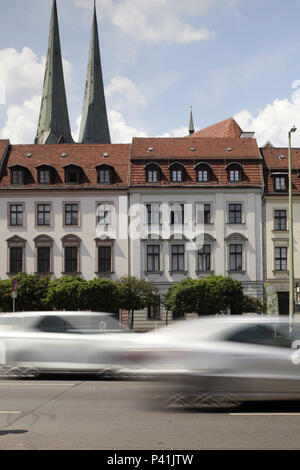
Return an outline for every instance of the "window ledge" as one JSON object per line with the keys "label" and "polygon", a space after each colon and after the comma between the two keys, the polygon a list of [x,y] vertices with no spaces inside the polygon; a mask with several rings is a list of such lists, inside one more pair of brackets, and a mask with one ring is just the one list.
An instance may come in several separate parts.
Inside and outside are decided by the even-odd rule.
{"label": "window ledge", "polygon": [[112,274],[116,274],[112,271],[106,272],[100,272],[98,271],[94,273],[98,276],[108,277],[114,275]]}
{"label": "window ledge", "polygon": [[206,271],[202,270],[197,270],[196,273],[198,275],[206,274],[210,275],[214,273],[214,271],[212,270],[207,271],[205,270]]}
{"label": "window ledge", "polygon": [[162,275],[163,273],[163,271],[144,271],[144,274],[147,275]]}
{"label": "window ledge", "polygon": [[77,276],[83,274],[80,272],[62,272],[61,274],[65,276]]}
{"label": "window ledge", "polygon": [[45,272],[47,273],[34,272],[35,275],[42,276],[47,276],[54,275],[54,272]]}
{"label": "window ledge", "polygon": [[244,274],[242,275],[246,274],[246,270],[228,270],[226,271],[230,274]]}
{"label": "window ledge", "polygon": [[179,271],[181,270],[176,271],[170,270],[169,273],[174,275],[175,274],[183,274],[185,275],[189,272],[185,270]]}
{"label": "window ledge", "polygon": [[273,271],[273,275],[280,275],[284,274],[285,275],[289,275],[289,270],[273,270],[272,273]]}
{"label": "window ledge", "polygon": [[271,231],[274,233],[284,233],[282,232],[286,233],[289,233],[289,230],[287,229],[282,230],[274,229]]}

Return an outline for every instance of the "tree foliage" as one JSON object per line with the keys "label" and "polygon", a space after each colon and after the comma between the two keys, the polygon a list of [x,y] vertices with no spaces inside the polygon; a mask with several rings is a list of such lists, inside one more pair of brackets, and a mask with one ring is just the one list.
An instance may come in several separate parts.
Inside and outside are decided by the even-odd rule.
{"label": "tree foliage", "polygon": [[85,310],[99,311],[111,313],[117,313],[119,305],[118,286],[118,282],[108,279],[93,279],[79,284],[78,289],[78,300],[80,309]]}
{"label": "tree foliage", "polygon": [[[40,277],[37,275],[20,273],[15,276],[18,281],[18,286],[16,304],[16,311],[35,311],[44,310],[44,300],[47,293],[49,278],[47,277]],[[0,281],[0,308],[2,312],[7,312],[12,310],[13,301],[12,300],[12,278],[10,279]]]}
{"label": "tree foliage", "polygon": [[133,328],[134,320],[134,311],[143,309],[148,306],[153,305],[157,302],[156,296],[158,292],[157,288],[150,282],[143,279],[139,279],[133,276],[125,276],[120,279],[118,287],[119,307],[123,309],[127,310],[131,313],[130,322],[130,327]]}
{"label": "tree foliage", "polygon": [[234,280],[230,277],[216,276],[210,276],[196,280],[188,278],[174,285],[169,288],[165,297],[165,304],[168,309],[172,311],[174,316],[178,317],[182,316],[186,313],[196,313],[199,315],[211,315],[223,312],[231,311],[231,313],[242,313],[243,299],[243,291],[241,282]]}

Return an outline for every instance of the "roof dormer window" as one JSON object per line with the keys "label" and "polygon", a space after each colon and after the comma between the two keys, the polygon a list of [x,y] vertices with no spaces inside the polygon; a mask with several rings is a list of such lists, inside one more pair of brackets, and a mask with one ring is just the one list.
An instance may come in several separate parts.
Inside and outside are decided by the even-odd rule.
{"label": "roof dormer window", "polygon": [[206,183],[210,181],[211,177],[211,168],[209,164],[205,163],[198,163],[195,167],[197,179],[198,182],[202,183]]}
{"label": "roof dormer window", "polygon": [[185,168],[184,165],[178,162],[173,162],[169,167],[170,172],[170,176],[171,182],[175,182],[180,183],[184,181],[185,172]]}
{"label": "roof dormer window", "polygon": [[156,183],[160,181],[162,172],[161,168],[158,164],[154,162],[150,162],[145,166],[146,174],[146,181],[149,183]]}
{"label": "roof dormer window", "polygon": [[23,185],[25,182],[25,168],[21,166],[17,165],[16,166],[10,167],[11,173],[11,183],[14,185]]}
{"label": "roof dormer window", "polygon": [[103,164],[96,167],[97,171],[97,183],[100,184],[110,184],[112,183],[113,173],[113,168],[111,165]]}
{"label": "roof dormer window", "polygon": [[51,167],[47,165],[41,165],[35,168],[37,168],[37,175],[38,183],[41,184],[51,184],[52,178],[52,167]]}
{"label": "roof dormer window", "polygon": [[72,164],[65,167],[64,166],[65,172],[65,183],[70,184],[80,184],[81,171],[81,167],[77,165]]}
{"label": "roof dormer window", "polygon": [[231,163],[226,167],[228,174],[228,181],[231,183],[236,183],[241,182],[243,173],[243,168],[241,164],[237,163]]}

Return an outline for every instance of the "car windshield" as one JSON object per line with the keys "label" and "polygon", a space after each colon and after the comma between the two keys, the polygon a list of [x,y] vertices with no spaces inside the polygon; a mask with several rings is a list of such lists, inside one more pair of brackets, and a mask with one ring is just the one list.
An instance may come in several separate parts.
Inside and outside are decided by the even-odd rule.
{"label": "car windshield", "polygon": [[108,315],[95,314],[91,315],[87,314],[81,315],[49,315],[45,314],[45,316],[41,316],[37,318],[30,317],[24,318],[24,327],[46,332],[65,333],[100,334],[98,333],[113,332],[122,332],[127,330],[117,319],[112,316]]}

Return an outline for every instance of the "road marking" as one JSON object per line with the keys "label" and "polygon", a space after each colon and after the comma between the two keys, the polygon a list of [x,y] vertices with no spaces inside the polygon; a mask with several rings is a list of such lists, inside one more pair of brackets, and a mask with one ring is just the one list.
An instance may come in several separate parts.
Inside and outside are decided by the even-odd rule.
{"label": "road marking", "polygon": [[20,411],[0,411],[0,414],[19,414],[22,412]]}
{"label": "road marking", "polygon": [[230,416],[299,416],[300,418],[300,412],[293,412],[295,413],[289,412],[263,412],[259,413],[252,412],[254,413],[248,412],[250,413],[230,413]]}
{"label": "road marking", "polygon": [[14,385],[14,387],[17,386],[40,386],[71,386],[69,387],[76,385],[73,383],[44,383],[32,383],[34,382],[28,383],[24,382],[20,383],[14,382],[16,381],[6,382],[1,382],[1,379],[0,381],[0,386],[3,385]]}

